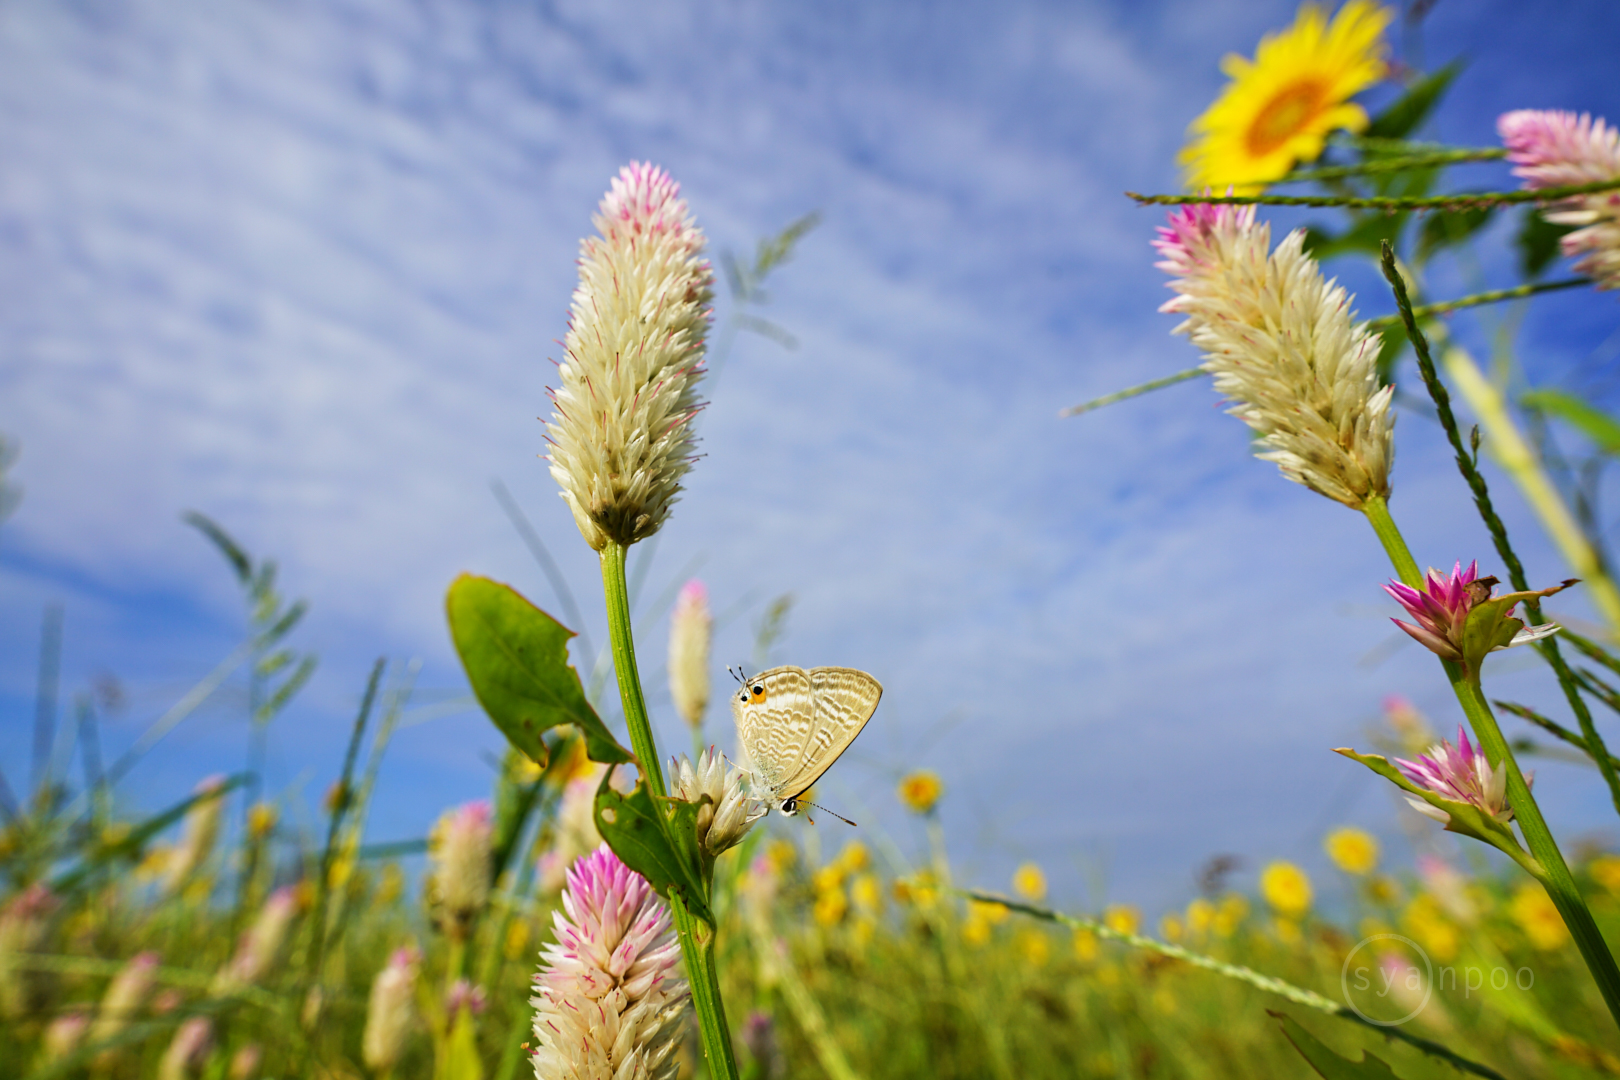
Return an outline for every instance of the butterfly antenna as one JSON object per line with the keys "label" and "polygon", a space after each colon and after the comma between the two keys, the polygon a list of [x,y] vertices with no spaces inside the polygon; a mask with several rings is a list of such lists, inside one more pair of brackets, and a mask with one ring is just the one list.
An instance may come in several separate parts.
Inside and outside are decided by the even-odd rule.
{"label": "butterfly antenna", "polygon": [[735,672],[728,664],[726,669],[739,684],[746,685],[746,680],[741,664]]}
{"label": "butterfly antenna", "polygon": [[[851,827],[858,827],[856,823],[849,819],[819,804],[810,803],[804,804],[830,814]],[[811,824],[814,824],[813,819],[809,819],[806,815]]]}

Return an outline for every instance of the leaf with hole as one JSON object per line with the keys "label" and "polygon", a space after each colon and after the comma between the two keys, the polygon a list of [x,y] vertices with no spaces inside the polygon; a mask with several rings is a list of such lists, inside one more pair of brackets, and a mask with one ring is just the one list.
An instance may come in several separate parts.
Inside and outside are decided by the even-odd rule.
{"label": "leaf with hole", "polygon": [[633,760],[633,754],[618,743],[588,702],[577,672],[568,664],[567,641],[575,635],[508,586],[483,577],[463,574],[452,583],[446,600],[452,638],[479,703],[510,743],[537,763],[545,766],[550,756],[543,735],[558,725],[574,725],[584,733],[588,757],[597,762],[616,764]]}

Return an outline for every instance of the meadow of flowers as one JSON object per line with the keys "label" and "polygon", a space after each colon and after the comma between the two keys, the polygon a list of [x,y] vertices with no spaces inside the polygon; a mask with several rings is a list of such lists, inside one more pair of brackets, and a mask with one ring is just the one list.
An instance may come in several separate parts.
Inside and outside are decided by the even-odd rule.
{"label": "meadow of flowers", "polygon": [[[101,761],[92,701],[77,706],[80,773],[46,770],[32,791],[8,796],[0,849],[0,1075],[21,1077],[396,1078],[880,1077],[1575,1076],[1620,1074],[1620,970],[1608,941],[1620,932],[1620,855],[1573,847],[1543,820],[1526,757],[1553,752],[1589,765],[1620,805],[1620,765],[1599,731],[1620,709],[1620,602],[1595,509],[1599,465],[1620,450],[1620,420],[1499,360],[1487,372],[1448,331],[1447,314],[1565,289],[1620,289],[1620,131],[1589,115],[1521,109],[1499,118],[1500,146],[1452,147],[1418,137],[1457,72],[1396,69],[1388,60],[1389,8],[1352,0],[1334,12],[1309,4],[1247,57],[1226,58],[1230,85],[1190,129],[1183,192],[1134,198],[1171,207],[1154,243],[1197,366],[1064,411],[1072,416],[1205,375],[1281,475],[1361,516],[1390,561],[1396,626],[1432,653],[1468,724],[1443,733],[1397,696],[1371,749],[1337,751],[1392,783],[1418,814],[1413,865],[1391,865],[1373,835],[1342,825],[1320,838],[1350,905],[1324,912],[1307,871],[1281,858],[1260,867],[1256,892],[1236,888],[1219,859],[1200,872],[1200,896],[1176,910],[1056,911],[1035,862],[1003,881],[968,880],[952,866],[938,809],[952,794],[927,770],[906,774],[892,796],[917,819],[919,845],[881,834],[778,826],[815,796],[787,785],[762,746],[735,746],[717,708],[711,615],[702,583],[687,582],[671,611],[668,686],[642,687],[625,569],[628,549],[678,522],[681,480],[692,469],[715,281],[703,233],[667,172],[636,161],[609,180],[579,267],[546,433],[549,466],[584,540],[599,556],[624,733],[603,719],[605,678],[571,666],[568,629],[504,584],[467,574],[448,584],[448,626],[479,704],[510,743],[489,798],[446,809],[422,844],[366,844],[370,800],[415,673],[377,662],[314,834],[288,824],[286,800],[258,784],[265,728],[295,701],[315,662],[288,643],[305,609],[279,592],[274,570],[207,517],[193,516],[241,584],[252,631],[224,668],[180,699],[125,759]],[[1399,392],[1443,426],[1494,550],[1435,553],[1440,569],[1421,570],[1390,509]],[[156,814],[132,814],[114,794],[130,764],[243,663],[253,684],[247,770],[205,779]],[[1429,296],[1425,270],[1506,214],[1517,214],[1520,281],[1465,297]],[[1527,581],[1480,464],[1486,454],[1523,494],[1571,570],[1565,581]],[[1548,664],[1562,701],[1499,701],[1489,688],[1494,653],[1520,647]],[[1364,321],[1324,263],[1374,260],[1390,291],[1358,302],[1391,313]],[[689,755],[656,743],[645,701],[666,691],[693,734]],[[1586,597],[1602,625],[1583,636],[1548,619],[1541,602],[1568,589]],[[1456,194],[1456,171],[1505,159],[1521,185]],[[814,222],[807,218],[732,275],[757,286]],[[1270,205],[1319,207],[1333,223],[1273,236]],[[1357,98],[1392,80],[1402,92],[1376,117]],[[742,673],[739,711],[765,701],[764,675]]]}

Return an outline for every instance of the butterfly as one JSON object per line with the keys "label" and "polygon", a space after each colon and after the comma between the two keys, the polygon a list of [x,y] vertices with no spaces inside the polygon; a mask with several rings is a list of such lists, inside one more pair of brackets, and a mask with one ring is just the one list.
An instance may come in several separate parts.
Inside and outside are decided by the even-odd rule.
{"label": "butterfly", "polygon": [[753,793],[787,816],[797,814],[802,797],[850,745],[874,714],[883,689],[873,676],[853,668],[783,666],[770,669],[745,680],[730,700],[737,728],[740,754],[744,757]]}

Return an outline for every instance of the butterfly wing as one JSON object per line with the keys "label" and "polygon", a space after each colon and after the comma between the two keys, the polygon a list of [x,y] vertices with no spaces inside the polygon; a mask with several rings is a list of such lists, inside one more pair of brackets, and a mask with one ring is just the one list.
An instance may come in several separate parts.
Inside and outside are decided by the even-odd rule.
{"label": "butterfly wing", "polygon": [[731,698],[738,734],[739,746],[754,773],[775,798],[780,799],[784,790],[782,780],[796,770],[814,725],[815,712],[810,673],[799,667],[785,666],[759,673],[748,680],[748,686],[764,686],[766,695],[761,703],[744,703],[736,694]]}
{"label": "butterfly wing", "polygon": [[815,784],[856,738],[874,713],[882,693],[881,683],[865,672],[851,668],[821,667],[806,672],[791,669],[807,676],[811,714],[799,754],[776,782],[776,790],[789,797],[796,797]]}

